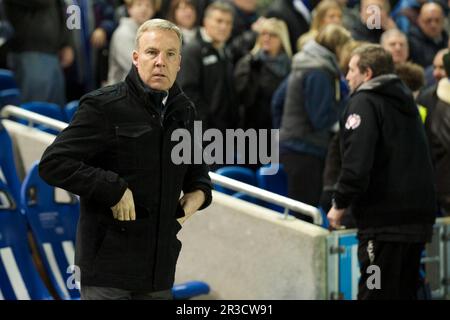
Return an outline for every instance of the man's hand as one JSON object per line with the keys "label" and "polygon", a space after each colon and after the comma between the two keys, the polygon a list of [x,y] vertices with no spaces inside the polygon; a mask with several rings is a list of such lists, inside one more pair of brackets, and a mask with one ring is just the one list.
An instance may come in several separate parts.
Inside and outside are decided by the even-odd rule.
{"label": "man's hand", "polygon": [[127,188],[123,195],[121,199],[115,206],[111,207],[113,214],[114,219],[116,219],[120,221],[125,221],[136,220],[135,206],[134,205],[133,195],[130,189]]}
{"label": "man's hand", "polygon": [[181,205],[182,206],[185,213],[185,217],[180,218],[176,220],[181,224],[182,224],[196,212],[203,204],[206,198],[205,199],[205,195],[202,190],[197,190],[192,192],[184,194],[184,196],[179,200]]}
{"label": "man's hand", "polygon": [[330,225],[331,228],[338,229],[341,227],[340,223],[342,222],[341,221],[346,209],[337,209],[333,206],[332,206],[327,215]]}

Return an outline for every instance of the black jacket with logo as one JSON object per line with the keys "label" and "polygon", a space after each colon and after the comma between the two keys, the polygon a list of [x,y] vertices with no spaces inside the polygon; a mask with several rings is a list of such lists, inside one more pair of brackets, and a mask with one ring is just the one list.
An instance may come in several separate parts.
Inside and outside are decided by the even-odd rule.
{"label": "black jacket with logo", "polygon": [[378,76],[362,85],[352,95],[341,120],[341,142],[342,166],[335,195],[336,207],[345,208],[350,206],[359,229],[374,227],[420,224],[433,224],[435,217],[435,190],[433,184],[433,172],[430,155],[424,129],[411,93],[395,74]]}
{"label": "black jacket with logo", "polygon": [[[204,191],[206,198],[203,209],[211,202],[211,183],[206,165],[173,164],[170,153],[178,141],[171,141],[171,133],[178,128],[187,128],[192,134],[195,111],[192,103],[176,84],[170,89],[164,115],[160,114],[162,98],[145,88],[134,66],[125,81],[87,94],[81,99],[79,108],[69,126],[60,133],[52,145],[45,151],[39,167],[41,177],[50,184],[60,187],[80,196],[81,211],[76,242],[76,263],[81,269],[81,285],[103,286],[135,291],[156,291],[168,289],[173,285],[176,262],[182,243],[175,237],[181,227],[175,218],[185,215],[178,201],[181,191],[188,192],[198,189]],[[110,208],[120,200],[127,186],[133,193],[137,217],[136,221],[119,221],[114,219]]]}

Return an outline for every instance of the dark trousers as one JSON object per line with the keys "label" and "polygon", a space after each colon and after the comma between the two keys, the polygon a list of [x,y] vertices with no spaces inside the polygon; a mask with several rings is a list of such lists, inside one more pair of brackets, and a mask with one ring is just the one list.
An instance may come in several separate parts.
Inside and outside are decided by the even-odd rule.
{"label": "dark trousers", "polygon": [[[388,242],[373,240],[360,240],[358,248],[358,256],[361,272],[358,295],[358,300],[413,300],[417,299],[417,293],[419,285],[419,273],[421,254],[424,248],[424,243]],[[379,267],[381,289],[374,288],[370,289],[368,284],[374,284],[374,274],[373,267],[369,269],[370,265]]]}
{"label": "dark trousers", "polygon": [[155,292],[134,292],[120,289],[116,288],[103,287],[91,286],[81,286],[81,300],[173,300],[173,296],[171,290],[167,290]]}
{"label": "dark trousers", "polygon": [[[318,206],[322,190],[323,181],[324,159],[314,156],[306,154],[291,153],[289,154],[281,154],[280,161],[283,165],[288,178],[288,196],[291,198],[313,206]],[[313,221],[310,218],[298,213],[291,213],[300,219]]]}

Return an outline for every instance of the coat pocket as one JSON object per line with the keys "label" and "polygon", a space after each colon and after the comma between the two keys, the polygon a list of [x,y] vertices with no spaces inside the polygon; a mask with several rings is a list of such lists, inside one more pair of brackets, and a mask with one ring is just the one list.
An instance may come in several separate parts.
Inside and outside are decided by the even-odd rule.
{"label": "coat pocket", "polygon": [[120,221],[114,220],[106,225],[106,233],[94,261],[94,269],[96,273],[102,273],[115,275],[121,278],[147,278],[151,272],[150,259],[154,250],[154,241],[151,232],[151,227],[150,218],[131,221]]}
{"label": "coat pocket", "polygon": [[[120,125],[115,127],[117,146],[118,167],[126,169],[136,169],[142,167],[146,162],[150,156],[150,135],[153,128],[147,124],[134,124],[132,125]],[[140,161],[141,158],[144,161]]]}

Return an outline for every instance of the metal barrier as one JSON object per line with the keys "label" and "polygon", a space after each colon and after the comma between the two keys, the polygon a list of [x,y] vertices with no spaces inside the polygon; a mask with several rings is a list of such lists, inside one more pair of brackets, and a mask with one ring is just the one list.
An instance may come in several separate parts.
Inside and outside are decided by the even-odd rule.
{"label": "metal barrier", "polygon": [[[262,200],[284,207],[284,216],[287,220],[289,210],[301,213],[311,217],[313,220],[314,224],[322,225],[323,221],[321,213],[317,208],[289,198],[255,187],[251,185],[222,176],[212,172],[209,173],[209,174],[213,183],[220,185],[238,192],[243,192],[260,200]],[[0,115],[5,118],[12,117],[16,117],[28,120],[29,126],[33,126],[33,124],[42,124],[56,130],[61,131],[69,124],[34,113],[12,105],[7,105],[1,110]]]}

